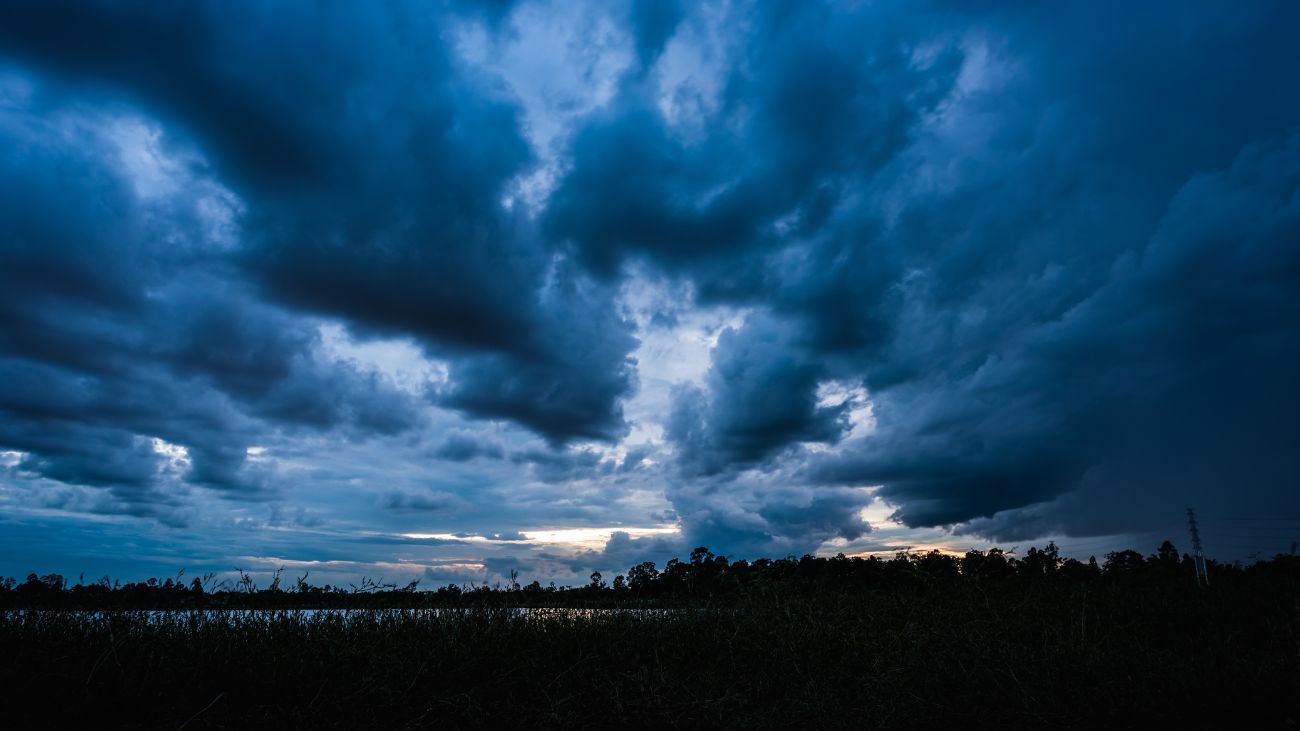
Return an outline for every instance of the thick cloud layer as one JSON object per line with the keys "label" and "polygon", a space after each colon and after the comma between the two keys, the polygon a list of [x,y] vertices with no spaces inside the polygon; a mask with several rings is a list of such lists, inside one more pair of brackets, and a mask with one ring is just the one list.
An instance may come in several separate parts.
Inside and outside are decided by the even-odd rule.
{"label": "thick cloud layer", "polygon": [[[235,203],[220,187],[190,171],[169,171],[182,179],[132,179],[121,170],[122,156],[151,153],[128,145],[150,143],[149,130],[134,118],[113,119],[112,110],[46,109],[43,120],[24,110],[6,110],[1,119],[8,143],[1,159],[0,217],[7,222],[7,239],[0,253],[0,369],[4,374],[0,393],[5,447],[27,453],[21,467],[59,481],[109,487],[123,499],[152,502],[168,453],[152,446],[155,439],[188,449],[186,479],[193,483],[253,495],[267,488],[244,464],[250,441],[267,422],[289,429],[346,426],[367,433],[394,433],[414,426],[418,415],[403,396],[367,375],[321,356],[316,330],[249,299],[239,286],[214,278],[222,248],[222,218]],[[196,200],[172,193],[171,185],[207,189],[212,195]]]}
{"label": "thick cloud layer", "polygon": [[[166,121],[175,134],[191,138],[247,207],[238,258],[253,282],[277,300],[302,309],[344,318],[362,333],[414,335],[440,355],[472,354],[450,403],[478,416],[514,418],[560,442],[576,437],[613,438],[624,428],[616,400],[631,387],[625,356],[634,342],[619,318],[589,318],[606,347],[575,361],[557,340],[564,335],[569,317],[610,311],[598,295],[565,302],[550,279],[554,258],[501,203],[507,182],[532,159],[512,105],[449,58],[444,24],[415,5],[325,7],[298,3],[257,9],[198,4],[177,8],[153,5],[55,4],[7,9],[4,41],[21,62],[30,61],[82,94],[120,93]],[[526,373],[520,386],[502,395],[497,378],[478,376],[483,369]],[[576,409],[560,401],[594,379],[610,382]]]}
{"label": "thick cloud layer", "polygon": [[1300,301],[1300,64],[1294,3],[1089,5],[676,2],[567,3],[167,3],[58,0],[0,7],[0,507],[22,531],[77,515],[203,527],[229,547],[255,532],[264,550],[289,550],[288,533],[329,562],[379,561],[388,549],[431,577],[470,577],[530,564],[580,579],[585,568],[700,544],[740,554],[888,548],[876,538],[900,522],[922,541],[1142,534],[1193,504],[1210,514],[1295,515]]}
{"label": "thick cloud layer", "polygon": [[[544,219],[550,232],[573,243],[597,271],[609,271],[626,257],[644,256],[671,268],[725,267],[749,253],[784,244],[790,233],[815,234],[847,185],[875,171],[903,147],[909,126],[943,97],[957,70],[957,55],[942,51],[923,65],[913,64],[908,47],[894,39],[898,19],[861,12],[844,14],[818,7],[800,13],[791,7],[761,5],[744,14],[745,34],[715,52],[728,54],[712,89],[693,88],[691,76],[678,86],[665,88],[678,61],[667,48],[656,80],[629,79],[609,109],[597,114],[574,134],[571,169],[552,196]],[[705,283],[734,297],[764,283],[718,272]]]}
{"label": "thick cloud layer", "polygon": [[[805,479],[827,484],[876,485],[910,526],[950,525],[1000,538],[1134,531],[1188,503],[1253,515],[1294,508],[1283,487],[1297,475],[1285,444],[1295,441],[1296,380],[1283,364],[1295,361],[1294,231],[1296,98],[1285,92],[1299,68],[1283,28],[1295,11],[1279,6],[1228,19],[1217,7],[1119,16],[1109,7],[1045,18],[1015,10],[970,16],[944,13],[902,21],[888,42],[867,43],[872,73],[836,75],[838,53],[862,52],[824,27],[894,27],[878,10],[809,11],[779,26],[799,43],[764,36],[759,19],[699,134],[670,142],[670,123],[634,100],[575,135],[574,169],[553,198],[554,225],[608,269],[612,250],[691,272],[704,297],[757,305],[765,313],[719,339],[706,385],[679,389],[668,430],[685,474],[786,469],[802,449]],[[859,382],[871,393],[878,431],[828,452],[797,446],[840,439],[845,411],[817,403],[820,385]],[[762,71],[769,54],[783,70],[809,63],[820,73],[800,73],[805,104],[784,98],[773,113],[755,113],[781,94],[782,74]],[[590,218],[564,207],[598,190],[618,196]],[[629,166],[648,173],[612,185],[604,177]],[[733,97],[746,73],[768,81]],[[782,53],[816,37],[819,51]],[[799,28],[812,17],[825,24],[812,35]],[[747,152],[731,164],[719,147]],[[868,93],[871,112],[849,106]],[[763,135],[776,124],[780,145]],[[827,78],[826,101],[813,98]],[[760,463],[776,453],[784,464]]]}

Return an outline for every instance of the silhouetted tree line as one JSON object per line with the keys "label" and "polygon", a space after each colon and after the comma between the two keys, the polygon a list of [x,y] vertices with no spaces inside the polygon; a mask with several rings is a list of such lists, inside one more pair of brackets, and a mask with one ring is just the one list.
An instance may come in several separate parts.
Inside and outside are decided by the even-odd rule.
{"label": "silhouetted tree line", "polygon": [[[183,570],[177,577],[122,584],[105,577],[90,583],[69,584],[61,574],[29,575],[25,581],[0,577],[0,608],[133,609],[410,608],[488,604],[502,606],[607,606],[625,603],[667,605],[752,596],[808,595],[877,590],[927,590],[962,584],[1021,586],[1099,582],[1114,585],[1137,584],[1196,583],[1194,560],[1166,540],[1148,557],[1132,549],[1107,553],[1103,563],[1061,557],[1056,544],[1029,548],[1022,557],[998,548],[955,555],[934,550],[921,553],[899,552],[893,558],[808,555],[778,559],[732,560],[699,546],[685,560],[670,559],[662,570],[647,560],[607,583],[599,572],[592,572],[588,585],[577,587],[544,586],[537,581],[521,586],[514,571],[507,585],[450,585],[422,591],[417,580],[403,586],[366,578],[358,586],[311,585],[306,574],[285,587],[280,569],[266,587],[259,587],[251,576],[237,568],[238,580],[218,579],[212,573],[185,581]],[[1247,565],[1206,560],[1211,583],[1258,579],[1300,582],[1300,555],[1282,554]]]}

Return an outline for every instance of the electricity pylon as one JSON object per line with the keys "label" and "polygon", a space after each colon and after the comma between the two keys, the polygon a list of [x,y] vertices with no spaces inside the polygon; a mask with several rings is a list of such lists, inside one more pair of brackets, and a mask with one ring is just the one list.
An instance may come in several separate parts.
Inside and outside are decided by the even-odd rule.
{"label": "electricity pylon", "polygon": [[1204,583],[1205,585],[1209,585],[1208,575],[1201,542],[1193,509],[1189,507],[1186,512],[1188,517],[1189,528],[1193,549],[1193,555],[1198,584]]}

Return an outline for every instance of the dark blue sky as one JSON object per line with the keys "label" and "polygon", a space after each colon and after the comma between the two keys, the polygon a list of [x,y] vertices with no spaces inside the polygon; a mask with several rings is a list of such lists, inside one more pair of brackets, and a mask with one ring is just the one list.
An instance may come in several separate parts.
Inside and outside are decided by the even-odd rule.
{"label": "dark blue sky", "polygon": [[706,546],[737,557],[1056,540],[1074,555],[1182,538],[1182,509],[1200,511],[1210,553],[1231,559],[1286,550],[1300,526],[1300,4],[1274,3],[358,2],[45,2],[0,5],[0,574],[53,571],[121,576],[284,567],[336,580],[378,575],[437,584],[521,575],[567,582]]}

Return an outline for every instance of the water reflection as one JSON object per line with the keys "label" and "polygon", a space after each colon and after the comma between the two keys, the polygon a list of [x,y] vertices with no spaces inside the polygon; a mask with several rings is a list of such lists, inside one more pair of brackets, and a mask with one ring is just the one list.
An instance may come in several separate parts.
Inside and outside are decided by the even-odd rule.
{"label": "water reflection", "polygon": [[418,608],[224,609],[173,609],[151,610],[122,609],[104,610],[0,610],[0,618],[19,618],[29,615],[54,615],[91,621],[127,617],[143,619],[162,624],[203,620],[207,622],[292,621],[340,621],[431,620],[485,618],[532,622],[590,620],[613,618],[660,618],[682,613],[681,609],[659,608],[576,608],[554,607],[446,607],[442,608]]}

